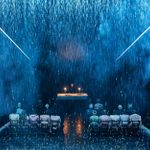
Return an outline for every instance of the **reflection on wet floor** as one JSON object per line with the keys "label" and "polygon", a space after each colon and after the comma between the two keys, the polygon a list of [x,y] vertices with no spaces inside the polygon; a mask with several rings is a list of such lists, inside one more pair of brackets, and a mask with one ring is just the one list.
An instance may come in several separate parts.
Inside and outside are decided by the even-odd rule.
{"label": "reflection on wet floor", "polygon": [[62,135],[62,130],[56,135],[51,135],[47,134],[41,135],[33,133],[31,136],[28,132],[26,135],[19,135],[21,134],[15,135],[8,135],[4,137],[0,137],[0,150],[18,150],[16,149],[29,150],[52,150],[50,149],[57,150],[75,150],[73,149],[81,150],[79,149],[86,150],[100,150],[98,149],[105,150],[149,150],[149,140],[142,136],[120,136],[122,135],[116,136],[92,136],[88,135],[85,131],[86,131],[82,117],[80,116],[74,117],[68,116],[64,118],[63,125],[63,133]]}
{"label": "reflection on wet floor", "polygon": [[83,129],[84,129],[83,126],[83,122],[81,117],[77,117],[75,121],[75,132],[77,137],[82,137]]}
{"label": "reflection on wet floor", "polygon": [[70,121],[69,117],[67,117],[64,119],[63,128],[63,132],[65,137],[69,136],[70,130]]}
{"label": "reflection on wet floor", "polygon": [[79,143],[81,143],[82,137],[83,139],[84,126],[83,121],[81,116],[74,117],[68,116],[64,118],[63,129],[64,138],[65,144],[67,144],[73,141],[74,139],[74,142]]}

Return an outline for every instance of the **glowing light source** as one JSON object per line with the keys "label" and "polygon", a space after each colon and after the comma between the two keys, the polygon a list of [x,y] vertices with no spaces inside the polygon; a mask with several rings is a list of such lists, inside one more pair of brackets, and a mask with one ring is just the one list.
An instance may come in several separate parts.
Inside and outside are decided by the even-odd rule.
{"label": "glowing light source", "polygon": [[76,42],[76,40],[71,40],[73,41],[69,41],[58,43],[58,53],[61,59],[73,62],[75,61],[79,61],[83,60],[83,59],[86,55],[86,51],[82,43]]}
{"label": "glowing light source", "polygon": [[80,94],[81,90],[81,87],[78,87],[78,91]]}
{"label": "glowing light source", "polygon": [[67,87],[64,87],[64,91],[66,94],[67,90]]}
{"label": "glowing light source", "polygon": [[30,57],[17,45],[12,39],[11,37],[10,39],[10,37],[1,27],[0,30],[13,44],[17,47],[17,50],[18,48],[20,52],[29,60],[30,60]]}
{"label": "glowing light source", "polygon": [[116,61],[118,61],[130,48],[141,38],[144,34],[150,30],[150,26],[139,36],[138,37],[135,41],[132,42],[130,46],[121,53],[119,57],[117,57]]}

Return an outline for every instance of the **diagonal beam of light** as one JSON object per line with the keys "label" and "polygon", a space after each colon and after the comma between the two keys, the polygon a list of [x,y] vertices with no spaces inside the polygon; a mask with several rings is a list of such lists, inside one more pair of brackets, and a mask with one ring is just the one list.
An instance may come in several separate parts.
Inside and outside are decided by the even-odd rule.
{"label": "diagonal beam of light", "polygon": [[130,48],[141,38],[144,34],[150,30],[150,26],[139,36],[138,37],[134,42],[133,40],[133,42],[130,46],[121,53],[119,57],[117,57],[116,61],[118,61]]}
{"label": "diagonal beam of light", "polygon": [[13,43],[19,50],[28,60],[31,60],[29,56],[15,43],[12,39],[13,38],[9,38],[11,37],[1,28],[0,27],[0,31]]}

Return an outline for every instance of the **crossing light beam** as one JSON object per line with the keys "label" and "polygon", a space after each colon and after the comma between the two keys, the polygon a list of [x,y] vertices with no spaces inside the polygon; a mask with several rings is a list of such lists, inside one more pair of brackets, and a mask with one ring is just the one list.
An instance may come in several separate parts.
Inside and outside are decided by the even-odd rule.
{"label": "crossing light beam", "polygon": [[150,30],[150,26],[140,35],[139,35],[137,39],[131,43],[131,45],[120,54],[118,58],[117,56],[116,62],[117,61],[123,56],[124,56],[125,53],[138,41],[144,34]]}
{"label": "crossing light beam", "polygon": [[29,60],[31,60],[29,56],[17,45],[7,33],[1,28],[0,27],[0,31],[12,42],[23,55]]}

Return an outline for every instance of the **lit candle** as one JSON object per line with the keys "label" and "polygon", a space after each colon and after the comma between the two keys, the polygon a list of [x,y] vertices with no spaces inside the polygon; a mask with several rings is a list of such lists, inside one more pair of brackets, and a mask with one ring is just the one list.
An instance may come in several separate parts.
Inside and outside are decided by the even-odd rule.
{"label": "lit candle", "polygon": [[78,91],[80,94],[81,90],[81,87],[78,87]]}
{"label": "lit candle", "polygon": [[64,87],[64,91],[66,94],[67,90],[67,87]]}

